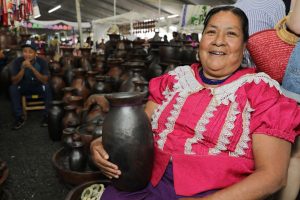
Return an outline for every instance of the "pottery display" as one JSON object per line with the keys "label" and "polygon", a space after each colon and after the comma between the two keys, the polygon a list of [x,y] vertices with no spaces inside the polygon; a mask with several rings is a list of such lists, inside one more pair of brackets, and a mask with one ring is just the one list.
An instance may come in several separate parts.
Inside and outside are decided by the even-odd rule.
{"label": "pottery display", "polygon": [[63,144],[64,148],[70,150],[74,141],[76,141],[72,138],[74,138],[75,130],[75,128],[74,127],[71,127],[63,129],[63,132],[61,138],[62,146]]}
{"label": "pottery display", "polygon": [[73,127],[77,127],[80,123],[80,119],[76,112],[76,107],[72,105],[69,105],[64,107],[65,112],[64,116],[62,120],[63,126],[63,128]]}
{"label": "pottery display", "polygon": [[50,81],[50,85],[52,92],[53,100],[61,100],[63,97],[63,90],[62,90],[66,85],[63,79],[63,77],[60,72],[54,72],[51,74]]}
{"label": "pottery display", "polygon": [[61,148],[54,153],[52,157],[52,163],[56,171],[59,178],[64,182],[68,184],[75,185],[77,185],[82,184],[86,182],[107,179],[99,170],[95,171],[87,167],[85,171],[81,172],[70,170],[69,161],[69,151],[64,148]]}
{"label": "pottery display", "polygon": [[62,121],[64,115],[63,102],[64,101],[52,101],[48,113],[48,133],[51,140],[55,141],[59,141],[61,140],[62,130],[63,130]]}
{"label": "pottery display", "polygon": [[84,143],[80,141],[74,141],[71,146],[71,148],[68,161],[69,161],[69,164],[70,170],[81,172],[85,171],[85,170],[87,163],[87,156],[84,149]]}
{"label": "pottery display", "polygon": [[64,94],[62,99],[66,106],[67,105],[69,104],[69,97],[72,96],[75,90],[75,88],[71,87],[66,87],[62,88],[62,90]]}
{"label": "pottery display", "polygon": [[86,71],[84,69],[80,68],[75,68],[77,69],[73,69],[74,76],[72,82],[71,87],[75,88],[75,89],[74,93],[78,96],[82,96],[85,101],[89,95],[90,91],[90,89],[88,87],[87,82],[85,78]]}
{"label": "pottery display", "polygon": [[116,164],[122,172],[122,175],[117,179],[112,179],[112,185],[118,189],[124,191],[128,191],[130,192],[142,189],[147,185],[150,179],[152,170],[153,160],[153,142],[152,133],[149,120],[142,107],[142,101],[145,94],[137,92],[121,92],[119,93],[114,93],[105,95],[110,104],[110,110],[106,116],[103,123],[102,136],[104,148],[110,156],[110,161]]}

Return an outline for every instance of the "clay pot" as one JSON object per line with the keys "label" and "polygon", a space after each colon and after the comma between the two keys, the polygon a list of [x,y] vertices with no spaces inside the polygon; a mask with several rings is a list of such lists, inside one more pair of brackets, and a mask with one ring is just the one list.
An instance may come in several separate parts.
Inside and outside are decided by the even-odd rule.
{"label": "clay pot", "polygon": [[176,61],[180,63],[181,55],[181,48],[176,46],[160,46],[159,50],[160,58],[160,62],[163,63],[167,63],[167,64],[171,61]]}
{"label": "clay pot", "polygon": [[89,88],[93,88],[96,82],[96,78],[95,76],[100,72],[96,71],[88,71],[87,74],[87,81]]}
{"label": "clay pot", "polygon": [[127,74],[129,74],[128,79],[123,82],[120,88],[120,91],[123,92],[131,92],[135,91],[135,86],[134,81],[146,81],[144,77],[141,74],[143,70],[143,66],[135,66],[140,68],[134,68],[130,69],[129,67],[128,71],[131,71]]}
{"label": "clay pot", "polygon": [[112,79],[112,78],[108,76],[98,75],[96,77],[96,83],[93,88],[93,94],[101,94],[108,93],[112,92],[112,85],[111,85],[113,80]]}
{"label": "clay pot", "polygon": [[76,107],[76,113],[81,119],[81,114],[82,114],[81,112],[83,108],[83,97],[79,96],[74,96],[72,95],[68,97],[69,106],[70,105],[72,105]]}
{"label": "clay pot", "polygon": [[73,127],[77,127],[80,123],[80,119],[76,112],[76,107],[72,105],[69,105],[64,107],[65,112],[64,116],[62,120],[63,124],[63,128]]}
{"label": "clay pot", "polygon": [[62,89],[66,86],[62,76],[58,73],[53,73],[50,80],[50,84],[52,91],[53,99],[56,100],[61,100],[63,97],[63,91]]}
{"label": "clay pot", "polygon": [[58,74],[62,72],[62,69],[60,63],[56,61],[51,61],[49,64],[49,71],[51,72],[51,76],[53,74]]}
{"label": "clay pot", "polygon": [[71,127],[67,128],[63,129],[63,130],[61,138],[62,146],[63,144],[64,148],[70,150],[71,147],[74,140],[73,137],[74,137],[75,129],[74,127]]}
{"label": "clay pot", "polygon": [[140,190],[147,186],[151,176],[153,161],[153,142],[152,133],[149,120],[144,111],[143,112],[142,101],[144,97],[144,93],[130,92],[108,94],[106,97],[110,103],[110,110],[104,119],[103,126],[102,135],[104,148],[110,156],[110,161],[116,164],[122,172],[122,174],[119,179],[112,179],[112,185],[118,189],[124,191],[128,191],[130,192]]}
{"label": "clay pot", "polygon": [[86,71],[84,69],[80,68],[75,68],[77,69],[73,69],[74,77],[72,81],[71,87],[75,88],[75,94],[78,96],[82,96],[85,101],[89,95],[90,91],[87,85],[87,81],[85,79],[85,75]]}
{"label": "clay pot", "polygon": [[75,90],[75,88],[71,87],[66,87],[62,89],[64,93],[63,98],[62,97],[63,102],[67,105],[69,104],[69,97],[73,95],[73,93]]}
{"label": "clay pot", "polygon": [[190,65],[197,62],[196,56],[197,52],[196,48],[194,48],[190,45],[185,45],[182,47],[181,56],[181,64],[184,65]]}
{"label": "clay pot", "polygon": [[61,148],[53,154],[52,158],[52,162],[55,170],[56,171],[59,178],[64,182],[73,185],[78,185],[89,181],[93,181],[106,179],[106,178],[99,170],[95,171],[88,168],[83,172],[79,172],[71,170],[70,170],[68,158],[69,158],[69,151],[64,148]]}
{"label": "clay pot", "polygon": [[86,71],[92,70],[92,68],[90,58],[90,54],[91,48],[80,48],[82,55],[82,56],[79,61],[80,65],[80,68],[84,69]]}
{"label": "clay pot", "polygon": [[85,170],[87,163],[87,156],[84,150],[84,143],[80,141],[76,141],[72,143],[70,152],[69,157],[69,165],[71,170],[81,172],[85,171]]}
{"label": "clay pot", "polygon": [[62,121],[64,114],[63,105],[63,101],[52,101],[48,113],[48,131],[50,139],[54,141],[60,141],[61,139],[63,127],[62,129]]}

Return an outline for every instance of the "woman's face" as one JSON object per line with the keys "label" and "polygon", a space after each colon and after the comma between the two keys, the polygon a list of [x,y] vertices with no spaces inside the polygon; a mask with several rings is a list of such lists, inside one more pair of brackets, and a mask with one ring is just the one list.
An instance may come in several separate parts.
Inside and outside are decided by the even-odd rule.
{"label": "woman's face", "polygon": [[25,60],[30,60],[30,61],[34,59],[36,56],[36,51],[29,47],[24,47],[23,50],[23,55]]}
{"label": "woman's face", "polygon": [[243,57],[243,52],[246,45],[243,40],[243,33],[240,18],[229,11],[220,11],[211,17],[203,33],[199,46],[199,54],[204,73],[207,78],[211,78],[220,79],[224,78],[228,76],[236,70],[240,65],[242,61]]}

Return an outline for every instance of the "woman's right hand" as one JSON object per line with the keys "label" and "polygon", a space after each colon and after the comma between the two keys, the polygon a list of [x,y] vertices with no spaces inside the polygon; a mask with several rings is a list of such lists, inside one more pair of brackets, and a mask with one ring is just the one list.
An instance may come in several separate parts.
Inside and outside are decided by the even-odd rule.
{"label": "woman's right hand", "polygon": [[90,148],[92,158],[95,164],[100,168],[102,173],[109,178],[119,178],[120,174],[121,176],[121,172],[118,168],[118,166],[108,161],[109,157],[109,156],[105,150],[104,150],[102,142],[102,137],[96,139],[91,143]]}

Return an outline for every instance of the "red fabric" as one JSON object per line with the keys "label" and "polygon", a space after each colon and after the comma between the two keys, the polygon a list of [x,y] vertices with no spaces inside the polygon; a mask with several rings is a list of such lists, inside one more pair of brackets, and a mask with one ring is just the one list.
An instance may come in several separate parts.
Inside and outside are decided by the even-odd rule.
{"label": "red fabric", "polygon": [[[209,119],[209,123],[205,126],[206,130],[203,134],[204,138],[202,141],[192,145],[193,150],[197,155],[184,155],[184,149],[186,140],[194,136],[196,125],[206,108],[212,97],[211,93],[209,89],[204,89],[191,95],[187,98],[175,123],[174,130],[168,134],[163,150],[158,149],[157,142],[160,138],[159,134],[166,129],[166,123],[174,104],[176,103],[177,94],[165,108],[159,117],[157,130],[153,128],[155,144],[155,159],[151,182],[155,186],[161,178],[170,158],[172,157],[175,186],[175,190],[178,195],[191,195],[209,190],[222,188],[230,185],[242,179],[251,173],[254,169],[254,165],[251,136],[254,133],[261,133],[284,139],[293,142],[300,130],[300,110],[296,102],[281,95],[275,87],[271,87],[262,81],[257,84],[253,82],[245,84],[238,89],[235,94],[239,113],[236,117],[232,131],[233,135],[228,138],[229,142],[226,146],[226,150],[217,155],[209,155],[209,149],[215,147],[218,141],[220,133],[224,125],[225,119],[230,106],[221,104],[213,114],[214,116]],[[149,99],[160,105],[165,99],[163,93],[167,88],[172,91],[174,85],[177,81],[173,76],[166,74],[160,77],[155,78],[150,81],[149,89],[150,93]],[[247,101],[254,110],[251,114],[250,129],[248,148],[244,149],[245,155],[238,157],[229,156],[229,153],[234,152],[240,140],[243,130],[243,121],[242,114]],[[221,86],[236,80],[246,74],[253,74],[255,69],[244,69],[238,71],[223,83]],[[198,73],[198,65],[193,65],[192,67],[200,84],[203,84]]]}
{"label": "red fabric", "polygon": [[288,61],[292,51],[294,47],[294,45],[287,44],[278,37],[275,29],[271,29],[267,30],[261,31],[250,36],[247,47],[254,62],[258,70],[266,73],[274,79],[280,83],[281,83],[283,78]]}

